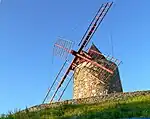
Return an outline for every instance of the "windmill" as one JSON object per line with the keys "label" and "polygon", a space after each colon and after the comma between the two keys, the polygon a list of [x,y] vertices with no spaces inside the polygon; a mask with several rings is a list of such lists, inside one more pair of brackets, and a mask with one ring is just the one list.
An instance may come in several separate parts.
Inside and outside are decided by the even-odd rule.
{"label": "windmill", "polygon": [[[88,28],[81,40],[81,41],[78,46],[79,46],[78,52],[71,49],[73,44],[71,41],[69,41],[59,38],[57,42],[54,45],[54,51],[56,55],[63,56],[67,57],[67,56],[69,53],[73,55],[74,57],[67,69],[63,74],[62,78],[58,78],[63,69],[67,62],[67,59],[65,62],[58,73],[58,74],[55,79],[48,91],[43,101],[43,103],[47,100],[49,95],[53,88],[54,90],[54,91],[49,101],[50,103],[53,102],[55,97],[57,96],[59,97],[55,100],[58,101],[60,101],[65,91],[68,86],[74,75],[73,73],[70,77],[70,71],[74,71],[76,73],[81,64],[89,64],[93,66],[93,67],[97,67],[97,69],[100,69],[98,75],[104,79],[106,80],[104,81],[100,80],[98,81],[104,85],[105,85],[106,82],[104,82],[114,75],[114,73],[117,69],[118,66],[121,62],[113,57],[105,56],[98,50],[94,44],[91,47],[88,51],[89,52],[84,51],[84,49],[88,44],[94,34],[106,15],[111,7],[113,3],[114,2],[108,2],[104,4],[102,4]],[[95,59],[100,59],[104,61],[104,59],[110,62],[104,63],[100,63]],[[58,92],[61,91],[61,92],[59,95]],[[66,82],[64,87],[64,82]],[[83,96],[79,96],[77,97],[82,97]],[[75,97],[76,99],[76,96],[74,96]]]}

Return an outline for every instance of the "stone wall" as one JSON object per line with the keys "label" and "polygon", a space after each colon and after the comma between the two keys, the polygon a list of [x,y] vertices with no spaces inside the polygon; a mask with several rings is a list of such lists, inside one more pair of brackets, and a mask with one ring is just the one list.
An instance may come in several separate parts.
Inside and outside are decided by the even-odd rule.
{"label": "stone wall", "polygon": [[63,105],[70,104],[87,104],[100,103],[105,101],[114,100],[114,101],[117,100],[126,100],[127,98],[138,97],[136,96],[146,95],[150,95],[150,90],[148,91],[140,91],[134,92],[118,93],[113,93],[99,96],[86,98],[76,99],[67,100],[59,102],[52,103],[48,104],[43,104],[39,105],[29,108],[29,111],[35,111],[47,108],[51,108],[56,107]]}
{"label": "stone wall", "polygon": [[[79,64],[76,68],[74,72],[74,80],[73,95],[73,99],[84,98],[95,96],[97,96],[111,93],[118,92],[123,92],[119,74],[118,68],[116,68],[116,69],[113,75],[109,76],[111,74],[106,71],[92,64],[87,62],[82,62],[84,63]],[[100,64],[104,66],[105,65],[106,67],[106,62],[108,68],[113,70],[116,66],[113,62],[109,61],[106,59],[101,59],[98,61],[96,61]],[[110,78],[107,78],[108,77]]]}

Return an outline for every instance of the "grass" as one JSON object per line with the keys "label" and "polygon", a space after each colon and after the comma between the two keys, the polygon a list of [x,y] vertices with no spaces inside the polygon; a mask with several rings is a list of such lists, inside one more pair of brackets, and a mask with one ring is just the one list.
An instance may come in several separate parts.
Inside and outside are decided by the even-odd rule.
{"label": "grass", "polygon": [[107,101],[100,103],[96,104],[92,104],[68,105],[62,105],[58,107],[53,108],[45,109],[35,112],[29,112],[27,108],[25,112],[21,112],[13,113],[15,114],[10,113],[7,115],[3,115],[3,117],[0,117],[0,119],[110,119],[136,117],[150,117],[150,95],[142,95],[140,96],[129,98],[125,100],[115,100]]}

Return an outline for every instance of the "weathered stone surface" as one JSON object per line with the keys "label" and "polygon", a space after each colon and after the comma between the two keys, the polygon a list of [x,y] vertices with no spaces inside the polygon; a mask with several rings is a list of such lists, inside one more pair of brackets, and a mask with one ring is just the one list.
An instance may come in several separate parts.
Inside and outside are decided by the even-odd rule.
{"label": "weathered stone surface", "polygon": [[[90,63],[84,62],[80,64],[79,64],[77,68],[75,69],[74,76],[74,81],[73,94],[73,98],[76,99],[80,98],[84,98],[106,94],[117,92],[123,92],[119,74],[118,68],[117,68],[112,76],[109,76],[110,74],[104,70]],[[104,65],[109,63],[110,68],[112,68],[112,64],[113,64],[115,68],[117,66],[112,62],[111,62],[106,59],[104,59],[97,61],[102,65]],[[110,78],[107,78],[108,77]]]}

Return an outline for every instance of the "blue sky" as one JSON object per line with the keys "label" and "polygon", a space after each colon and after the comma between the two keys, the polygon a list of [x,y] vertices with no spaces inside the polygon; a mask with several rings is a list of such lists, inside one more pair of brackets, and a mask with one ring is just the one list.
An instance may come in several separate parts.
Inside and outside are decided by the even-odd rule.
{"label": "blue sky", "polygon": [[[49,86],[50,86],[61,65],[65,61],[59,58],[57,56],[52,64],[52,56],[53,46],[58,36],[74,41],[75,45],[74,49],[78,49],[77,45],[81,39],[81,38],[98,9],[102,3],[106,2],[106,0],[75,0],[77,1],[65,0],[62,1],[58,0],[3,0],[0,6],[0,113],[6,113],[8,110],[12,110],[16,108],[24,108],[27,106],[32,106],[41,103]],[[124,91],[146,90],[150,89],[150,72],[149,65],[150,57],[149,53],[150,49],[150,41],[149,43],[150,35],[150,17],[149,13],[150,9],[149,5],[150,1],[148,0],[114,0],[115,3],[105,18],[103,22],[93,37],[91,42],[94,42],[99,49],[105,54],[112,54],[110,36],[112,36],[115,57],[123,61],[123,64],[119,67],[121,79]],[[72,96],[71,89],[72,85],[71,84],[63,99],[71,98]]]}

